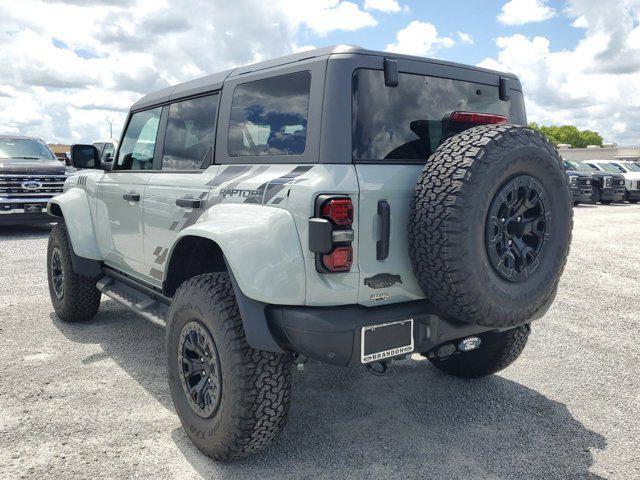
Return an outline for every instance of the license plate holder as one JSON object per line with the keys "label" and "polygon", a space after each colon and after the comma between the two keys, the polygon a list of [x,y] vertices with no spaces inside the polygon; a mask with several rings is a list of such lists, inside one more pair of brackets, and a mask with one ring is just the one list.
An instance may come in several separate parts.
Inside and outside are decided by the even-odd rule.
{"label": "license plate holder", "polygon": [[42,213],[43,209],[42,205],[40,204],[26,204],[22,207],[24,208],[24,213],[27,214],[33,214]]}
{"label": "license plate holder", "polygon": [[407,354],[414,350],[414,319],[406,319],[398,321],[362,327],[361,332],[361,363],[365,364],[390,358],[395,356]]}

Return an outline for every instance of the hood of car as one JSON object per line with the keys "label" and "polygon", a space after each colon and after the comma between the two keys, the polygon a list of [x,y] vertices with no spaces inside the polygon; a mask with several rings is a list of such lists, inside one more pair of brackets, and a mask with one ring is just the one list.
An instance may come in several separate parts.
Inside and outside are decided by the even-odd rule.
{"label": "hood of car", "polygon": [[0,175],[64,175],[67,167],[58,160],[45,161],[37,160],[30,160],[4,159],[0,158]]}
{"label": "hood of car", "polygon": [[570,176],[574,176],[582,178],[591,178],[592,174],[590,172],[574,171],[567,171],[567,175]]}
{"label": "hood of car", "polygon": [[626,172],[628,173],[624,173],[623,175],[626,179],[635,180],[640,180],[640,172]]}

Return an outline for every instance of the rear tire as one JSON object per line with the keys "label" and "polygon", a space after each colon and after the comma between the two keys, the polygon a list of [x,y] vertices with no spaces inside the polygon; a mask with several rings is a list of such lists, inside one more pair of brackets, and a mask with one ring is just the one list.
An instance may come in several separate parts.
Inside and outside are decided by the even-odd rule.
{"label": "rear tire", "polygon": [[564,269],[571,239],[572,219],[571,195],[560,157],[554,147],[539,133],[524,127],[512,125],[487,125],[469,129],[444,141],[427,162],[418,180],[410,217],[408,237],[411,260],[418,282],[426,296],[435,306],[441,316],[473,324],[494,327],[508,327],[527,323],[543,314],[555,296],[559,279]]}
{"label": "rear tire", "polygon": [[215,460],[226,461],[237,459],[264,449],[278,436],[285,424],[290,404],[291,370],[292,360],[291,355],[256,350],[248,346],[233,289],[227,273],[215,273],[198,276],[184,282],[176,292],[169,311],[166,333],[167,368],[170,388],[176,410],[185,431],[198,449]]}
{"label": "rear tire", "polygon": [[526,346],[530,330],[528,324],[503,332],[489,332],[477,335],[481,340],[480,348],[464,353],[457,353],[445,359],[440,359],[436,357],[429,359],[434,366],[445,373],[462,378],[478,378],[488,376],[496,373],[511,365],[520,355]]}
{"label": "rear tire", "polygon": [[60,319],[65,322],[79,322],[88,320],[94,317],[100,306],[101,293],[96,287],[96,279],[80,275],[73,270],[72,257],[72,248],[64,221],[60,221],[51,229],[47,252],[47,268],[50,297],[55,312]]}

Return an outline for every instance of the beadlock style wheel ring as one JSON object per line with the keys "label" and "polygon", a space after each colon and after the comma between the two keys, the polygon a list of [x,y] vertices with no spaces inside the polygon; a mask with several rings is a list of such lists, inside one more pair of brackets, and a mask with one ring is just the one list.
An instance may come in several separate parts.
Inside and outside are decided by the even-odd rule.
{"label": "beadlock style wheel ring", "polygon": [[51,277],[54,293],[57,299],[60,300],[64,297],[64,275],[61,258],[61,250],[57,247],[53,247],[50,263],[51,271]]}
{"label": "beadlock style wheel ring", "polygon": [[219,357],[212,337],[206,328],[200,322],[191,321],[182,328],[180,335],[177,357],[182,387],[191,408],[200,418],[209,418],[215,413],[220,403],[222,387]]}
{"label": "beadlock style wheel ring", "polygon": [[551,213],[546,206],[545,190],[539,181],[528,175],[520,175],[510,180],[500,188],[492,201],[487,218],[485,236],[487,253],[492,266],[501,278],[511,282],[521,282],[527,279],[540,265],[545,243],[550,238]]}

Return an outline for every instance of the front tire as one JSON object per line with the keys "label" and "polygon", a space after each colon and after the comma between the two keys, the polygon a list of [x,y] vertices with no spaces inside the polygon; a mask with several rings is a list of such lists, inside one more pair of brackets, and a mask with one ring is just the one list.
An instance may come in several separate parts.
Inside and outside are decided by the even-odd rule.
{"label": "front tire", "polygon": [[214,273],[195,277],[182,284],[176,293],[169,312],[166,333],[167,368],[170,388],[176,410],[185,431],[198,449],[215,460],[226,461],[237,459],[264,449],[278,436],[285,424],[290,404],[291,370],[292,355],[255,350],[247,344],[242,321],[228,273]]}
{"label": "front tire", "polygon": [[494,374],[504,369],[510,365],[518,358],[525,348],[530,332],[530,328],[527,324],[504,332],[489,332],[477,335],[481,340],[480,348],[464,353],[457,353],[445,359],[435,358],[428,358],[434,366],[445,373],[462,378],[479,378]]}
{"label": "front tire", "polygon": [[60,319],[65,322],[79,322],[88,320],[94,317],[100,306],[101,293],[96,287],[96,279],[78,274],[74,271],[71,258],[72,254],[72,248],[64,222],[61,221],[52,228],[49,239],[47,253],[47,268],[50,297],[55,312]]}

